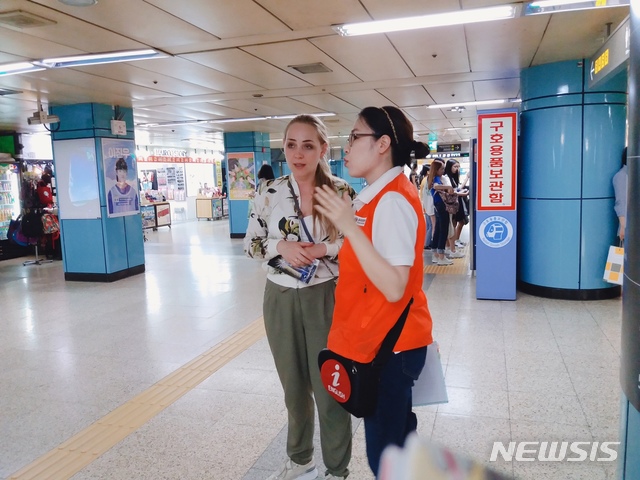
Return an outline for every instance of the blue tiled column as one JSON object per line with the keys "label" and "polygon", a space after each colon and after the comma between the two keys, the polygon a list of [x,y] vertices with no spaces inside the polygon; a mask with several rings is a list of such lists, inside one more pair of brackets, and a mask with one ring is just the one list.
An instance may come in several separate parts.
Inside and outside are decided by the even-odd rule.
{"label": "blue tiled column", "polygon": [[628,190],[625,237],[625,252],[622,319],[621,381],[623,391],[622,398],[621,432],[622,452],[620,458],[620,480],[634,480],[640,478],[640,394],[640,217],[640,120],[640,50],[637,48],[640,44],[640,3],[636,0],[631,2],[630,29],[630,51],[628,81],[629,87],[629,138],[627,162],[628,174]]}
{"label": "blue tiled column", "polygon": [[[235,152],[249,152],[254,153],[255,167],[255,173],[257,178],[257,173],[263,163],[270,163],[271,159],[270,138],[269,134],[258,132],[233,132],[224,134],[224,139],[225,151],[227,155],[225,159],[227,175],[226,181],[228,186],[228,154]],[[249,200],[234,200],[229,197],[229,216],[230,238],[244,238],[248,224],[248,212]]]}
{"label": "blue tiled column", "polygon": [[88,139],[93,140],[95,165],[98,182],[100,211],[99,217],[78,219],[61,219],[61,241],[65,276],[66,280],[109,282],[144,272],[145,266],[142,223],[140,214],[111,218],[107,214],[107,195],[104,189],[104,176],[101,139],[105,138],[134,139],[133,109],[118,107],[127,126],[127,135],[117,136],[111,134],[111,121],[114,117],[114,106],[89,103],[54,107],[50,108],[52,113],[60,117],[59,129],[51,133],[54,149],[54,166],[63,159],[56,159],[56,142],[79,139]]}
{"label": "blue tiled column", "polygon": [[591,299],[612,298],[620,295],[620,287],[604,282],[602,278],[609,246],[616,242],[617,219],[613,210],[614,196],[611,180],[619,168],[625,139],[626,103],[626,71],[590,91],[587,86],[587,72],[581,59],[532,67],[523,71],[521,77],[522,96],[519,215],[518,284],[520,290],[539,296],[570,299]]}

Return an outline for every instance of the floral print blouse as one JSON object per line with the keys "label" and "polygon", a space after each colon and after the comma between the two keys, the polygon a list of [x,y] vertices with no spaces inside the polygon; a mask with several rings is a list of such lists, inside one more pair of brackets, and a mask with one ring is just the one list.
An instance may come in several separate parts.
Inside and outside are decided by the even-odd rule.
{"label": "floral print blouse", "polygon": [[[299,188],[292,175],[287,175],[261,183],[251,207],[246,235],[244,241],[244,252],[252,258],[265,260],[263,266],[268,272],[268,279],[282,286],[294,288],[301,288],[333,279],[338,273],[337,255],[344,240],[341,233],[335,242],[330,242],[328,235],[319,222],[312,223],[312,216],[305,217],[305,224],[316,243],[325,243],[327,250],[327,254],[320,263],[314,277],[308,285],[267,265],[267,261],[279,255],[277,245],[280,240],[295,241],[309,241],[296,212],[289,182],[299,200]],[[357,195],[347,182],[337,177],[332,177],[334,185],[340,196],[345,192],[353,199]]]}

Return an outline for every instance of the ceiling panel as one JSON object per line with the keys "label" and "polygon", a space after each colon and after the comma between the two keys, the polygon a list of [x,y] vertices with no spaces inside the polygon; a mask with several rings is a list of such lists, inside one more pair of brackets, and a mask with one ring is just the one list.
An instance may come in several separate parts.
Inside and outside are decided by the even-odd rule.
{"label": "ceiling panel", "polygon": [[452,2],[449,0],[431,0],[427,1],[421,0],[395,0],[391,2],[383,0],[363,0],[364,7],[371,13],[373,20],[379,20],[393,18],[399,18],[408,16],[423,15],[459,10],[458,2]]}
{"label": "ceiling panel", "polygon": [[519,18],[503,21],[497,21],[480,24],[470,24],[465,26],[471,67],[472,71],[488,71],[504,69],[521,69],[529,66],[537,50],[548,23],[549,17],[542,15]]}
{"label": "ceiling panel", "polygon": [[[216,39],[211,34],[160,9],[143,0],[117,0],[99,1],[95,6],[82,8],[66,6],[56,0],[30,0],[34,2],[49,7],[52,16],[59,12],[81,19],[87,27],[92,25],[94,34],[104,29],[104,35],[119,35],[123,38],[127,38],[153,48],[166,49],[177,46]],[[94,42],[99,42],[100,38],[95,38],[80,36],[76,41],[82,40],[83,48],[87,48],[85,41],[90,45]],[[101,44],[102,50],[89,49],[84,51],[110,51],[104,47],[111,44],[105,42]],[[77,21],[73,21],[74,28],[67,31],[68,36],[75,32]],[[189,2],[177,2],[188,8]],[[200,12],[204,15],[211,12]]]}
{"label": "ceiling panel", "polygon": [[[313,85],[327,85],[354,82],[359,79],[345,69],[342,65],[324,53],[311,42],[304,40],[286,42],[248,47],[242,49],[254,56],[260,58],[277,67],[292,74]],[[292,68],[291,65],[303,65],[322,62],[331,72],[303,74]]]}
{"label": "ceiling panel", "polygon": [[603,43],[605,35],[606,24],[610,22],[612,32],[624,19],[629,13],[628,8],[607,8],[603,9],[557,14],[550,15],[550,21],[537,53],[532,61],[532,65],[537,65],[572,59],[579,59],[593,55]]}
{"label": "ceiling panel", "polygon": [[479,81],[472,82],[476,100],[490,100],[502,98],[516,98],[519,96],[520,88],[520,83],[519,78],[506,78],[506,79]]}
{"label": "ceiling panel", "polygon": [[[222,39],[236,37],[246,36],[249,32],[254,35],[284,32],[290,30],[287,25],[252,0],[189,0],[185,1],[167,0],[144,0],[149,3],[193,25]],[[234,18],[240,19],[242,21],[229,21]]]}
{"label": "ceiling panel", "polygon": [[[139,67],[150,65],[160,59],[154,59],[131,63],[123,63],[98,65],[83,67],[74,67],[73,71],[83,72],[89,75],[101,77],[105,79],[147,88],[152,91],[156,91],[160,97],[167,94],[185,96],[206,94],[215,92],[208,88],[184,80],[180,80],[175,77],[162,75],[156,72],[147,70]],[[182,78],[192,78],[186,75]]]}
{"label": "ceiling panel", "polygon": [[240,79],[250,80],[250,82],[263,88],[273,89],[303,87],[310,84],[248,53],[238,49],[225,50],[184,55],[188,59]]}
{"label": "ceiling panel", "polygon": [[342,37],[336,36],[313,39],[313,43],[361,80],[372,81],[393,78],[409,78],[414,76],[385,35],[370,35],[350,37]]}
{"label": "ceiling panel", "polygon": [[453,83],[430,85],[427,86],[427,90],[430,95],[435,101],[436,104],[447,104],[457,102],[467,102],[476,100],[474,93],[472,82],[456,82],[458,83]]}
{"label": "ceiling panel", "polygon": [[411,86],[409,87],[404,87],[384,88],[376,89],[379,93],[387,98],[395,105],[399,107],[407,107],[435,103],[423,86]]}
{"label": "ceiling panel", "polygon": [[388,105],[390,100],[373,90],[365,90],[363,91],[359,91],[341,92],[335,95],[339,98],[358,107],[360,110],[368,106],[375,106],[379,107]]}
{"label": "ceiling panel", "polygon": [[441,109],[430,109],[423,106],[416,106],[414,107],[407,107],[403,109],[406,114],[417,121],[444,120],[445,116]]}
{"label": "ceiling panel", "polygon": [[308,95],[292,96],[291,98],[313,106],[319,109],[325,109],[329,112],[340,113],[356,113],[360,110],[353,105],[333,95],[327,94],[319,94],[315,95]]}
{"label": "ceiling panel", "polygon": [[280,19],[291,28],[295,30],[301,30],[310,28],[356,21],[364,21],[369,20],[368,16],[358,0],[325,0],[321,1],[313,0],[298,0],[286,2],[279,0],[255,0],[268,11]]}
{"label": "ceiling panel", "polygon": [[[449,74],[454,73],[466,73],[470,72],[464,27],[459,26],[444,28],[434,28],[388,34],[392,43],[416,76]],[[420,44],[420,48],[415,47]]]}

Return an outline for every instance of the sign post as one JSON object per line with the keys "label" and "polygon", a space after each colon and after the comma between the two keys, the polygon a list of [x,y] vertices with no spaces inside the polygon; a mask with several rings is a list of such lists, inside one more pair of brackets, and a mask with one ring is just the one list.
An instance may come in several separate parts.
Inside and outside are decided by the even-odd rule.
{"label": "sign post", "polygon": [[516,258],[517,198],[516,194],[517,178],[517,109],[483,111],[478,113],[477,197],[476,230],[476,295],[477,299],[516,300]]}

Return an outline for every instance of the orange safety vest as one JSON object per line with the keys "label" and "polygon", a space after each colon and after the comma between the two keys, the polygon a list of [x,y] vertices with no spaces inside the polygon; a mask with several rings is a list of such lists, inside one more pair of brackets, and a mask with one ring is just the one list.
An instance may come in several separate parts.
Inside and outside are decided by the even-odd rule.
{"label": "orange safety vest", "polygon": [[335,294],[336,299],[332,325],[328,338],[328,348],[343,356],[359,362],[369,362],[374,358],[385,336],[396,322],[412,296],[414,301],[401,334],[393,351],[404,351],[426,346],[432,343],[432,319],[428,308],[426,296],[422,290],[423,278],[423,248],[426,228],[418,193],[414,185],[403,174],[398,176],[382,189],[374,199],[355,213],[364,224],[360,227],[370,241],[372,237],[373,219],[376,207],[383,195],[392,191],[398,192],[408,200],[415,211],[418,219],[418,226],[414,262],[410,269],[409,278],[403,298],[397,302],[390,303],[368,278],[364,272],[348,239],[345,240],[339,254],[340,272]]}

